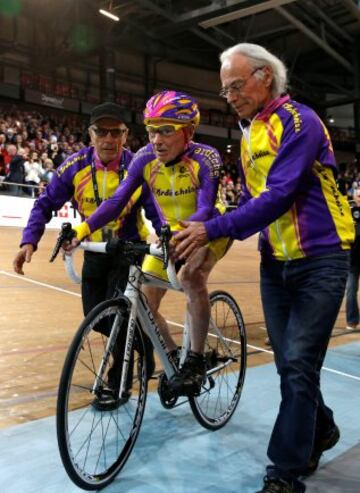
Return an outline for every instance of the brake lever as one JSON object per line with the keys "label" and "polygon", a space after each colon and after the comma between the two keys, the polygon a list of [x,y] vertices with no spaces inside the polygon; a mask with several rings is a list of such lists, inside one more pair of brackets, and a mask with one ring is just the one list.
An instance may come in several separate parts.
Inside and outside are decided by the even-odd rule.
{"label": "brake lever", "polygon": [[50,258],[49,262],[53,262],[57,256],[61,248],[63,242],[67,240],[67,241],[71,241],[75,236],[75,232],[73,231],[71,223],[67,222],[62,224],[61,230],[58,237]]}

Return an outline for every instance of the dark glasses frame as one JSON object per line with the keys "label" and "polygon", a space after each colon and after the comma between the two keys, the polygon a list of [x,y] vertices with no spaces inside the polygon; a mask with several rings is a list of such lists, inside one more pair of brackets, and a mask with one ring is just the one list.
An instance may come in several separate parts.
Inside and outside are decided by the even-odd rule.
{"label": "dark glasses frame", "polygon": [[105,137],[110,133],[111,137],[114,138],[118,138],[126,133],[129,130],[126,128],[116,128],[108,129],[110,128],[91,126],[93,127],[90,127],[98,137],[104,138]]}

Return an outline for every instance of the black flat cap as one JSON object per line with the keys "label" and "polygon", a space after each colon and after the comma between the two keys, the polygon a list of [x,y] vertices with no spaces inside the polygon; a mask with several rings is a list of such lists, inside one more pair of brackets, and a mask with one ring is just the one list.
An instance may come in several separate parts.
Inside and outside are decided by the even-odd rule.
{"label": "black flat cap", "polygon": [[118,105],[114,103],[110,102],[106,102],[94,107],[91,112],[90,117],[90,125],[94,124],[97,121],[104,118],[110,118],[119,122],[123,123],[125,122],[125,118],[123,109]]}

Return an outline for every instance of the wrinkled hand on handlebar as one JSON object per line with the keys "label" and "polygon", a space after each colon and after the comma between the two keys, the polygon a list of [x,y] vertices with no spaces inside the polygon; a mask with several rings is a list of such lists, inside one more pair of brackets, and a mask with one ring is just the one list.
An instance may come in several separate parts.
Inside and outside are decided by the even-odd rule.
{"label": "wrinkled hand on handlebar", "polygon": [[62,244],[62,248],[66,254],[71,255],[72,251],[78,246],[83,239],[90,235],[90,230],[88,224],[85,222],[83,222],[78,225],[72,227],[73,237],[65,239]]}
{"label": "wrinkled hand on handlebar", "polygon": [[90,230],[86,222],[84,222],[79,225],[72,227],[71,223],[63,223],[62,227],[60,232],[55,246],[50,259],[50,262],[53,262],[59,253],[60,249],[64,250],[65,254],[71,254],[74,249],[78,246],[81,240],[90,234]]}

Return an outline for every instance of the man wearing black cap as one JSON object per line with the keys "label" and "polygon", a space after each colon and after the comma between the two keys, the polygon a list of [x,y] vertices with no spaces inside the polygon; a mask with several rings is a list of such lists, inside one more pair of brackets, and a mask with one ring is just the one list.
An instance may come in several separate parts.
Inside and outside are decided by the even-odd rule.
{"label": "man wearing black cap", "polygon": [[[68,157],[57,169],[54,177],[34,205],[23,233],[19,251],[14,258],[13,265],[15,272],[24,275],[23,264],[30,261],[44,232],[46,223],[50,221],[54,212],[59,210],[67,201],[71,201],[84,220],[92,214],[101,203],[113,194],[126,174],[133,153],[124,148],[128,133],[122,109],[118,104],[107,102],[93,108],[90,117],[89,133],[91,140],[91,145]],[[98,254],[85,251],[82,273],[82,302],[85,315],[97,304],[112,296],[116,287],[125,290],[128,274],[128,266],[109,254]],[[140,187],[131,198],[130,205],[118,218],[92,234],[88,239],[92,241],[105,241],[114,235],[131,240],[145,239],[148,233],[141,216],[139,199],[142,192]],[[154,365],[152,352],[149,351],[148,374],[151,375]]]}

